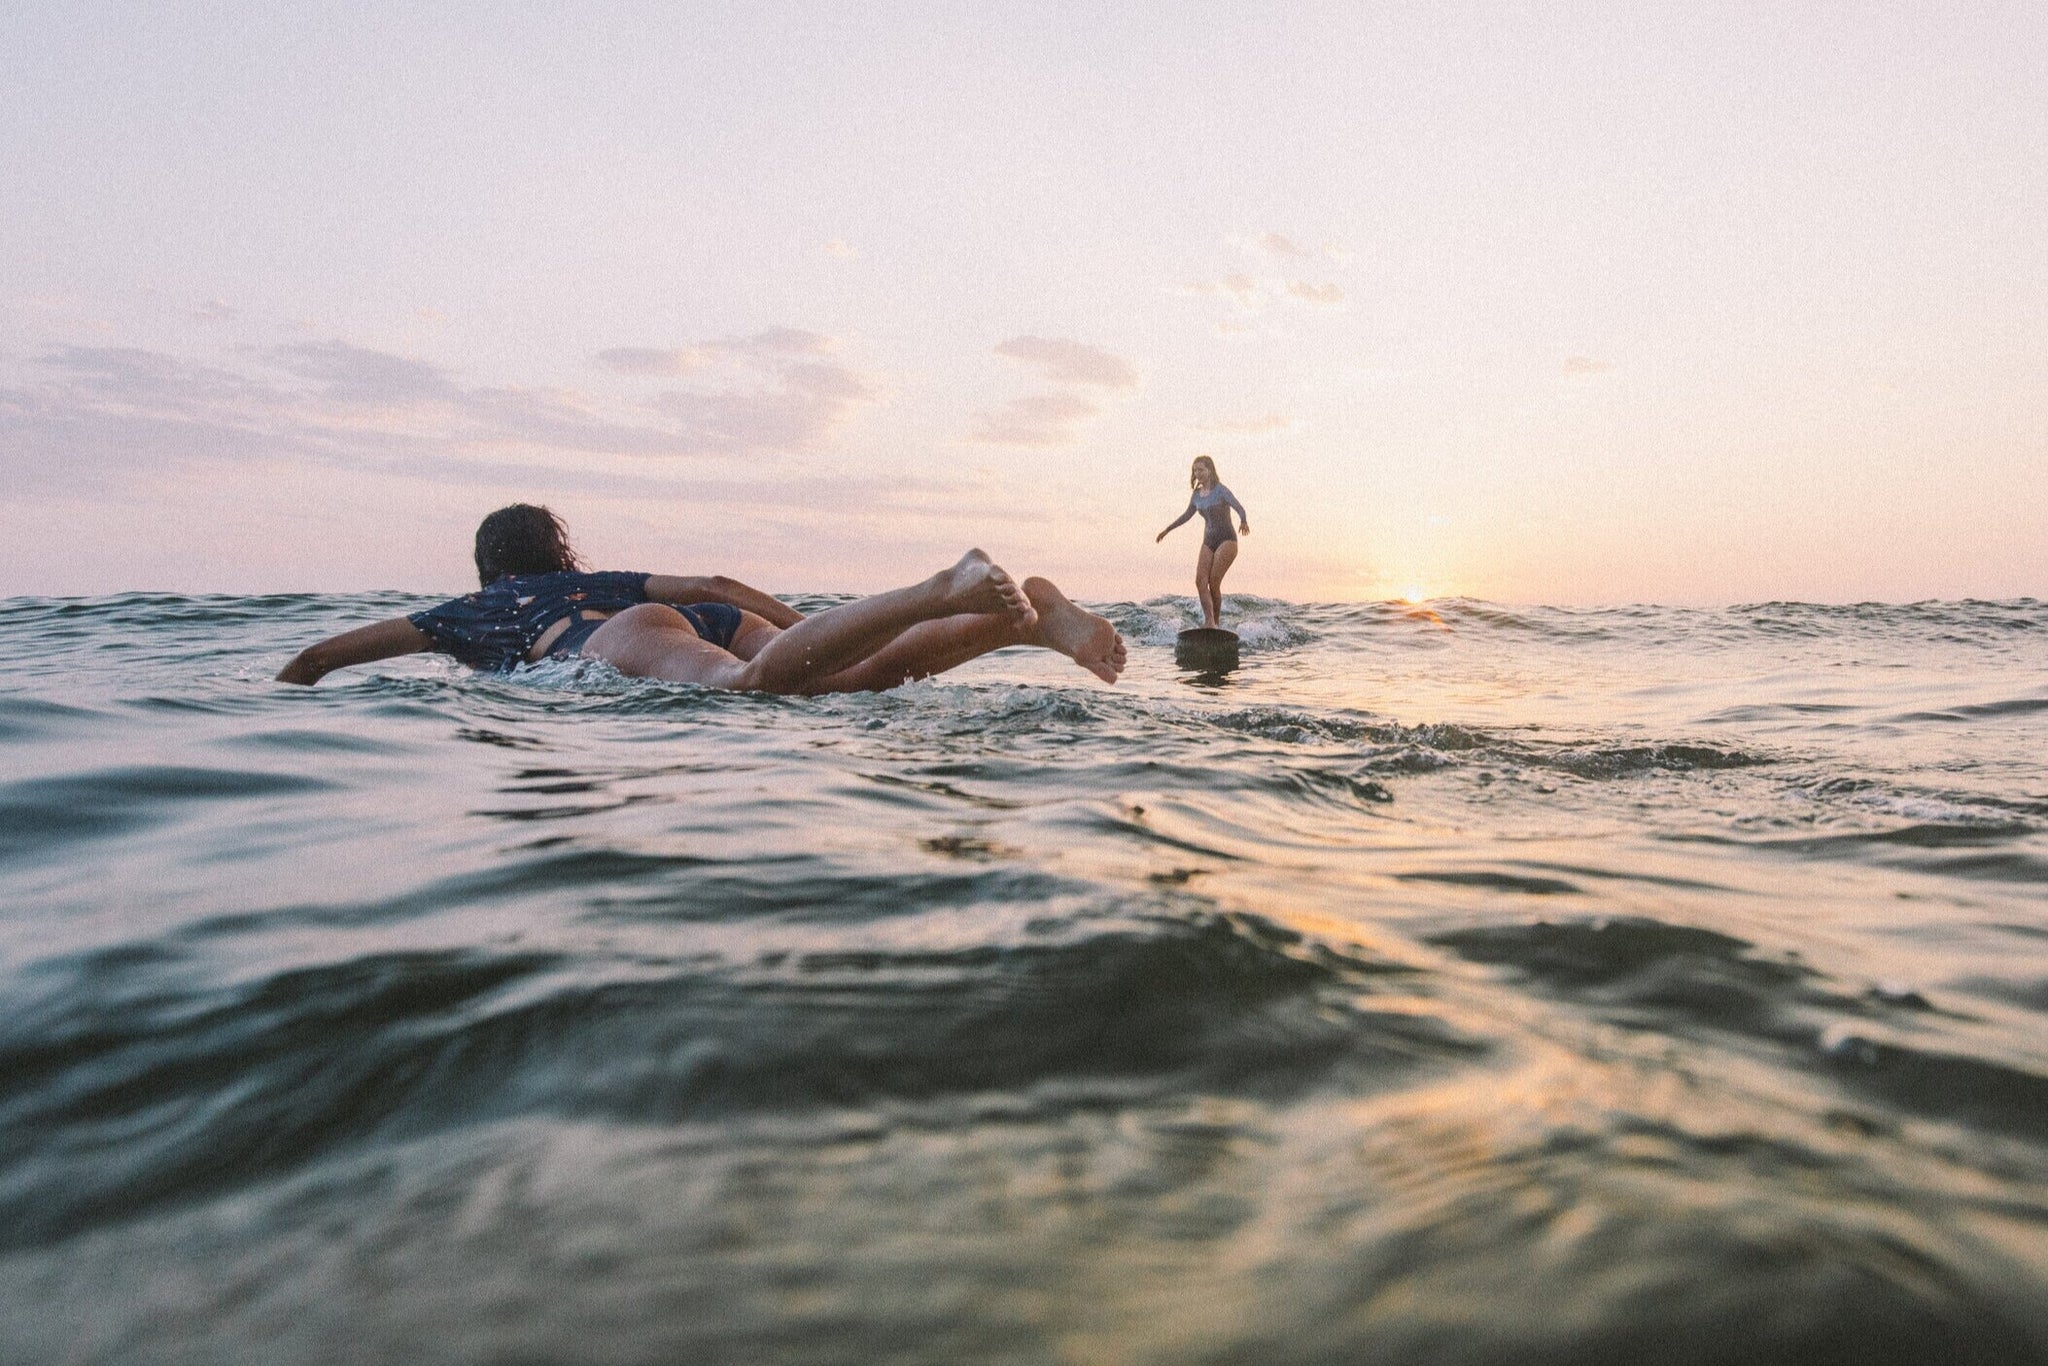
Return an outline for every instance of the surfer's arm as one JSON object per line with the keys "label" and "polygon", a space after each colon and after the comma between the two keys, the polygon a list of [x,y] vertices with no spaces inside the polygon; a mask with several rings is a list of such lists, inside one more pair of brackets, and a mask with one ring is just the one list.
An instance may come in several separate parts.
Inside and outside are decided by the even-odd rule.
{"label": "surfer's arm", "polygon": [[1191,495],[1187,508],[1175,521],[1171,523],[1155,537],[1155,543],[1163,540],[1164,536],[1188,521],[1195,515],[1197,508],[1194,497]]}
{"label": "surfer's arm", "polygon": [[1228,489],[1224,488],[1223,493],[1226,503],[1237,512],[1240,526],[1240,531],[1244,534],[1249,534],[1248,516],[1242,504]]}
{"label": "surfer's arm", "polygon": [[404,616],[376,623],[334,636],[307,648],[294,657],[277,676],[277,681],[311,685],[333,670],[434,648],[431,638]]}
{"label": "surfer's arm", "polygon": [[758,615],[778,627],[786,628],[804,619],[803,614],[769,594],[726,576],[681,576],[650,575],[644,590],[649,601],[683,605],[723,603]]}

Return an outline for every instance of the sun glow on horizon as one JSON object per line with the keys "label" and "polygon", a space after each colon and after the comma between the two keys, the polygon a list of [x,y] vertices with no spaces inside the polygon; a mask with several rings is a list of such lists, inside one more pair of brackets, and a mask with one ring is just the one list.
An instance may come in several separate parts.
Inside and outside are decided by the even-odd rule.
{"label": "sun glow on horizon", "polygon": [[1447,596],[1455,596],[1457,592],[1427,578],[1380,573],[1366,576],[1365,596],[1378,601],[1410,605],[1420,604]]}

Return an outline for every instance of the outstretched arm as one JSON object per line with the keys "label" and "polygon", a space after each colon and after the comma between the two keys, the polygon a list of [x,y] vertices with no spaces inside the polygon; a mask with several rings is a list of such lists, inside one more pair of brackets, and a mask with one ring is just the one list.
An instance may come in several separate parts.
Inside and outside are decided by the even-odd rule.
{"label": "outstretched arm", "polygon": [[803,614],[767,593],[725,576],[681,576],[650,575],[644,590],[650,601],[682,605],[712,602],[723,603],[761,616],[772,624],[785,629],[804,619]]}
{"label": "outstretched arm", "polygon": [[294,657],[277,676],[277,681],[311,685],[335,669],[431,649],[434,642],[407,618],[399,617],[380,622],[337,635],[307,648]]}
{"label": "outstretched arm", "polygon": [[1163,540],[1164,536],[1191,519],[1197,511],[1196,503],[1193,495],[1191,495],[1187,508],[1175,521],[1171,523],[1155,537],[1155,544]]}

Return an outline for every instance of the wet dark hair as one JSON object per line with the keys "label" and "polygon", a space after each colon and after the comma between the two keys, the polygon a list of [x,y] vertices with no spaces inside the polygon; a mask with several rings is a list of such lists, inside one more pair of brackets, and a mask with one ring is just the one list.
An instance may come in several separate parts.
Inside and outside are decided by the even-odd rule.
{"label": "wet dark hair", "polygon": [[566,529],[560,519],[546,507],[515,503],[489,514],[478,527],[475,539],[475,560],[481,583],[486,587],[504,576],[580,570],[582,566],[570,545]]}

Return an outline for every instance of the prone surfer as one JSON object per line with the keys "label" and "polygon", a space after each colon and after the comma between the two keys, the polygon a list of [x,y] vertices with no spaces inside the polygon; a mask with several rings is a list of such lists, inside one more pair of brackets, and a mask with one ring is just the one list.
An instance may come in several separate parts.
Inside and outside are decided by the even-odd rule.
{"label": "prone surfer", "polygon": [[883,690],[948,670],[1000,647],[1029,644],[1062,653],[1105,682],[1115,682],[1126,661],[1126,645],[1107,619],[1078,607],[1045,578],[1016,580],[977,549],[921,582],[804,616],[777,599],[726,577],[583,571],[558,517],[544,507],[516,503],[484,518],[474,544],[481,589],[430,609],[345,632],[302,650],[278,675],[279,681],[311,685],[334,669],[435,649],[476,668],[504,670],[543,659],[582,656],[605,660],[624,674],[730,689],[795,694]]}

